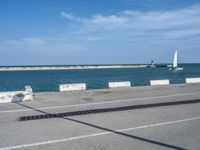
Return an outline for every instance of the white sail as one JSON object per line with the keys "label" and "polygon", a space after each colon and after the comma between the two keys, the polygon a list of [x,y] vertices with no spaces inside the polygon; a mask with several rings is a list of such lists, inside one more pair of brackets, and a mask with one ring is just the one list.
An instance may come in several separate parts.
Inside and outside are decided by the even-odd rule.
{"label": "white sail", "polygon": [[177,62],[178,64],[177,59],[177,53],[178,53],[176,49],[173,60],[173,68],[177,68],[178,65]]}

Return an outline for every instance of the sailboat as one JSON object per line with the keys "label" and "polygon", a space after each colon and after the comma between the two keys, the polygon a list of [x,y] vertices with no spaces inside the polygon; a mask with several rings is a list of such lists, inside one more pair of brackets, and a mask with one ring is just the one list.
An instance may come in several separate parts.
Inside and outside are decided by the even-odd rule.
{"label": "sailboat", "polygon": [[170,70],[179,71],[179,70],[183,70],[183,68],[178,67],[178,50],[176,50],[174,56],[173,61],[172,68],[168,69]]}

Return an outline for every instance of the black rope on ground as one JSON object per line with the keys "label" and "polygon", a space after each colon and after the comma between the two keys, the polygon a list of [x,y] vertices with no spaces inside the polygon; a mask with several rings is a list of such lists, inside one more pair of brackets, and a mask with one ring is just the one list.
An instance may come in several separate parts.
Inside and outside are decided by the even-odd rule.
{"label": "black rope on ground", "polygon": [[35,120],[43,119],[54,118],[61,118],[65,117],[74,116],[90,114],[101,113],[117,111],[123,111],[137,109],[142,109],[156,107],[168,106],[175,105],[191,104],[196,103],[200,103],[200,99],[196,99],[192,100],[176,101],[171,102],[153,103],[148,104],[134,105],[129,106],[115,107],[111,108],[93,109],[79,111],[67,112],[61,113],[47,114],[47,113],[40,115],[27,116],[23,116],[19,118],[20,121]]}

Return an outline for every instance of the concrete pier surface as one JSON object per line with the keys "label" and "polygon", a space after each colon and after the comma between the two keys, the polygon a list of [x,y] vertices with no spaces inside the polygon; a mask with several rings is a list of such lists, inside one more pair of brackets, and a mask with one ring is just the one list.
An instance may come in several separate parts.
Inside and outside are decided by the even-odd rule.
{"label": "concrete pier surface", "polygon": [[61,113],[66,112],[104,108],[110,108],[133,105],[157,103],[178,101],[200,99],[200,83],[196,84],[187,84],[171,85],[155,86],[133,87],[129,87],[109,89],[81,91],[59,92],[34,93],[34,100],[29,102],[13,103],[0,104],[0,149],[29,149],[34,150],[41,149],[52,150],[56,149],[83,150],[130,150],[135,149],[140,150],[149,149],[199,149],[200,133],[200,103],[157,107],[119,111],[74,116],[58,118],[41,119],[25,121],[21,121],[18,119],[22,116]]}

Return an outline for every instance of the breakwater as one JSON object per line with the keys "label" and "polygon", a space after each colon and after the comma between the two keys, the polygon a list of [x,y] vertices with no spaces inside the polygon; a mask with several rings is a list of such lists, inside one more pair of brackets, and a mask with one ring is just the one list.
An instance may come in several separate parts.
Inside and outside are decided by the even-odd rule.
{"label": "breakwater", "polygon": [[106,69],[123,68],[144,68],[148,66],[149,65],[92,65],[90,66],[41,66],[25,67],[2,67],[1,66],[0,71],[27,71],[31,70],[29,71],[36,70],[66,70],[83,69]]}

